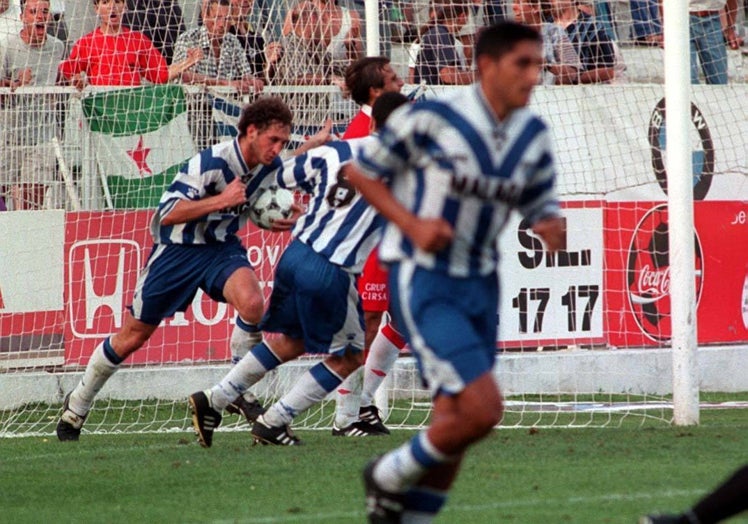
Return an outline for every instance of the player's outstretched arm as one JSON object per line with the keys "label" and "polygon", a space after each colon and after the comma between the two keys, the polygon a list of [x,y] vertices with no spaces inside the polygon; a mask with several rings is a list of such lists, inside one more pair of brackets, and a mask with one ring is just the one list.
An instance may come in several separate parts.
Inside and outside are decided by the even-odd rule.
{"label": "player's outstretched arm", "polygon": [[453,236],[452,226],[442,218],[419,218],[404,207],[394,196],[387,185],[380,181],[368,177],[352,164],[348,164],[343,169],[344,174],[349,181],[362,195],[383,217],[397,226],[419,249],[430,252],[440,251],[450,244]]}

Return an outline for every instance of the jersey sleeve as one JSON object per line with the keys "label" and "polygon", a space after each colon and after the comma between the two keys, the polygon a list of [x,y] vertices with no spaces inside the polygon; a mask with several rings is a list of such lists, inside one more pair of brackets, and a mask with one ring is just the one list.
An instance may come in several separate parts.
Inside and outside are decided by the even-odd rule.
{"label": "jersey sleeve", "polygon": [[[427,131],[427,116],[423,111],[417,110],[415,106],[406,105],[394,111],[385,124],[374,137],[375,139],[366,143],[358,152],[355,157],[356,164],[369,178],[380,179],[388,183],[398,172],[405,170],[411,164],[416,163],[420,153],[420,144],[425,138]],[[417,106],[425,106],[424,103]]]}
{"label": "jersey sleeve", "polygon": [[333,141],[325,145],[311,149],[305,153],[285,160],[283,166],[276,175],[276,182],[281,187],[289,189],[300,189],[307,193],[313,193],[318,180],[329,174],[339,172],[342,165],[352,160],[353,153],[350,142],[345,141]]}
{"label": "jersey sleeve", "polygon": [[532,164],[527,184],[520,197],[518,209],[531,225],[542,219],[559,215],[560,207],[556,192],[556,175],[555,166],[549,133],[547,129],[541,133],[533,144],[532,148],[527,151],[528,159]]}
{"label": "jersey sleeve", "polygon": [[201,172],[200,165],[200,156],[192,159],[184,166],[180,170],[162,196],[159,203],[157,212],[162,219],[169,214],[179,200],[185,200],[194,201],[204,197],[207,193],[207,187],[212,184],[206,179],[209,175]]}

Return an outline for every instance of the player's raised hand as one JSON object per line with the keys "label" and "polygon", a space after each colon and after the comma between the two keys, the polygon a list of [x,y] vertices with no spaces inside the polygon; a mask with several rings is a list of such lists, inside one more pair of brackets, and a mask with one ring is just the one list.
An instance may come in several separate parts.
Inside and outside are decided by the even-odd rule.
{"label": "player's raised hand", "polygon": [[226,187],[220,195],[223,200],[223,207],[231,207],[243,204],[247,201],[246,193],[246,184],[242,182],[239,177],[235,177]]}
{"label": "player's raised hand", "polygon": [[441,218],[423,218],[414,221],[408,229],[406,233],[416,245],[419,249],[429,252],[438,252],[445,248],[451,243],[454,233],[450,224],[445,220]]}

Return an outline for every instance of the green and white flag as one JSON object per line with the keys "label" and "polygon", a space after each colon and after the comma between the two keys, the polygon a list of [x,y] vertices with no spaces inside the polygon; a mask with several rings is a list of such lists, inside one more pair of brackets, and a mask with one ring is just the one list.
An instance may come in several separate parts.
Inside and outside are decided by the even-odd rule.
{"label": "green and white flag", "polygon": [[132,208],[155,207],[161,195],[183,163],[194,155],[196,151],[188,126],[185,96],[181,86],[167,84],[104,92],[84,98],[82,102],[83,112],[93,137],[93,145],[98,168],[104,175],[115,208]]}

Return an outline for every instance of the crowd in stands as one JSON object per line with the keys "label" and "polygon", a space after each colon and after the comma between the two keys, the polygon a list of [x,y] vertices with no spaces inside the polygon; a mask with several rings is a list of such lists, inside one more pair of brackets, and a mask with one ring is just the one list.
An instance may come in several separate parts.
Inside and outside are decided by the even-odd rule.
{"label": "crowd in stands", "polygon": [[[49,0],[36,23],[45,26],[52,42],[56,38],[65,44],[65,55],[59,67],[61,81],[80,88],[90,84],[132,86],[173,81],[191,84],[230,86],[240,92],[259,91],[267,84],[321,85],[338,83],[347,65],[365,54],[364,0],[200,0],[197,24],[186,23],[180,0],[92,0],[99,26],[76,40],[70,39],[59,0]],[[411,82],[435,85],[462,85],[474,81],[474,65],[471,58],[473,37],[482,26],[504,18],[513,18],[537,27],[544,36],[547,67],[541,83],[553,84],[616,82],[623,70],[621,45],[663,46],[662,0],[394,0],[381,3],[381,53],[387,56],[393,42],[409,46]],[[693,82],[727,83],[725,48],[738,49],[744,44],[735,23],[744,17],[744,0],[689,0]],[[0,0],[0,50],[8,38],[18,36],[23,30],[21,5],[10,5],[20,0]],[[13,73],[4,68],[3,85],[11,85]]]}
{"label": "crowd in stands", "polygon": [[[64,19],[62,0],[0,0],[0,86],[13,89],[23,86],[68,85],[81,89],[87,86],[134,86],[172,82],[196,85],[229,87],[241,94],[261,92],[267,85],[344,85],[343,72],[351,62],[366,54],[364,0],[199,0],[197,23],[186,23],[181,0],[91,0],[99,25],[85,35],[75,26],[77,18]],[[473,39],[482,26],[511,17],[537,28],[543,34],[545,67],[540,83],[552,85],[622,82],[625,78],[621,46],[663,46],[662,0],[393,0],[380,3],[380,53],[388,57],[394,43],[408,48],[410,62],[407,79],[411,83],[431,85],[467,85],[476,79],[472,57]],[[738,49],[744,44],[739,27],[744,30],[745,0],[689,0],[691,75],[692,83],[724,84],[728,82],[727,48]],[[45,172],[52,161],[51,153],[41,145],[50,143],[42,120],[54,114],[33,101],[1,98],[2,106],[29,116],[2,119],[3,172],[0,187],[14,181],[19,171]],[[312,93],[290,93],[288,103],[294,109],[321,105]],[[21,196],[17,199],[35,201],[37,197]],[[90,1],[76,0],[67,5]]]}

